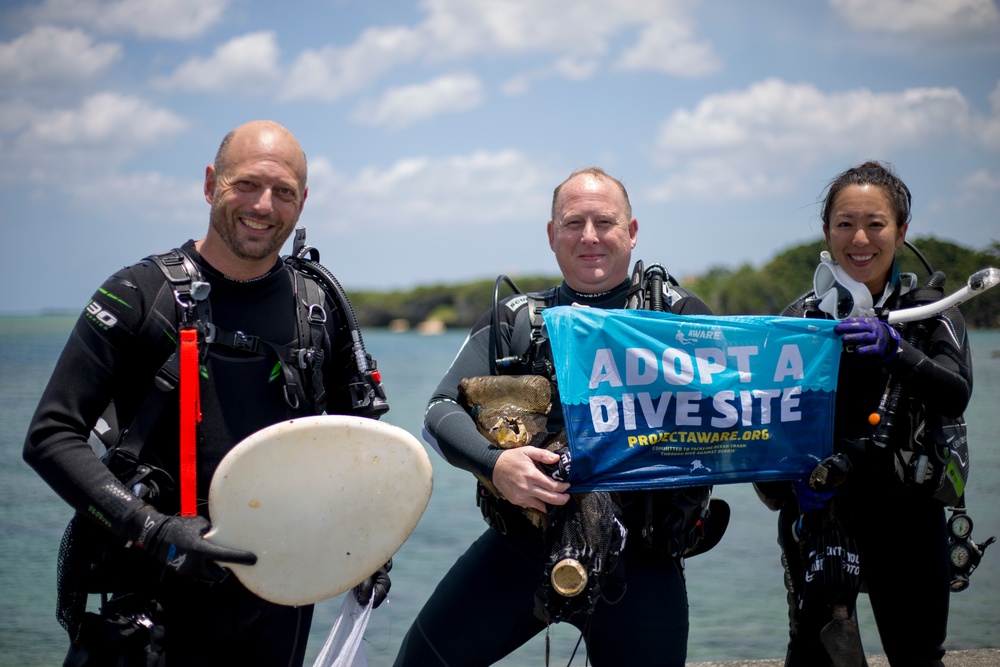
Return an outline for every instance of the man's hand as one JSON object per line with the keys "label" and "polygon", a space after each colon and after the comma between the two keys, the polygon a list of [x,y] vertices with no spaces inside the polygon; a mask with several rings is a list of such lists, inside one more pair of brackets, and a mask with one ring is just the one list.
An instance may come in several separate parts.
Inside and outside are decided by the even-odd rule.
{"label": "man's hand", "polygon": [[373,608],[378,608],[382,602],[386,599],[391,586],[391,582],[388,573],[392,567],[392,559],[390,558],[382,567],[355,587],[353,590],[355,597],[360,606],[365,607],[371,601],[374,594],[374,601]]}
{"label": "man's hand", "polygon": [[255,565],[257,556],[249,551],[234,549],[214,544],[203,537],[211,527],[209,521],[201,516],[189,517],[167,516],[146,506],[135,518],[142,521],[142,531],[135,543],[148,552],[159,562],[167,565],[178,573],[206,583],[220,583],[230,572],[216,562]]}
{"label": "man's hand", "polygon": [[558,464],[560,455],[531,445],[504,450],[501,454],[494,467],[492,478],[493,483],[506,500],[516,505],[535,509],[543,512],[547,511],[546,505],[563,505],[569,500],[568,483],[556,481],[538,469],[536,462],[544,464]]}
{"label": "man's hand", "polygon": [[872,357],[879,364],[887,363],[898,355],[901,348],[900,336],[898,331],[887,323],[872,317],[853,317],[842,320],[834,328],[834,332],[841,336],[845,346],[856,346],[855,353]]}

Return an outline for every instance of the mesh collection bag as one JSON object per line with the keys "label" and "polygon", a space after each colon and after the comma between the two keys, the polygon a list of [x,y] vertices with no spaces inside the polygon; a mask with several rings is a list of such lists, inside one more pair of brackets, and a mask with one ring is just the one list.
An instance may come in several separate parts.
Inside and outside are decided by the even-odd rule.
{"label": "mesh collection bag", "polygon": [[545,535],[546,559],[541,580],[536,591],[536,615],[548,622],[565,621],[577,614],[589,614],[602,596],[614,596],[613,572],[624,548],[627,532],[622,519],[621,505],[616,493],[589,492],[572,495],[566,505],[550,508],[549,525]]}
{"label": "mesh collection bag", "polygon": [[[562,507],[551,507],[546,514],[526,507],[520,509],[534,525],[543,530],[547,556],[542,579],[536,592],[536,612],[542,620],[553,621],[565,620],[577,613],[589,613],[608,586],[609,578],[624,547],[626,534],[619,495],[609,492],[587,492],[571,495],[570,501]],[[528,445],[542,447],[561,454],[560,465],[540,468],[557,479],[564,479],[568,472],[569,458],[565,430],[551,436],[546,429],[552,398],[551,382],[542,375],[486,376],[463,379],[459,386],[461,397],[481,433],[493,444],[504,449]],[[480,479],[484,486],[497,497],[502,497],[489,480]]]}

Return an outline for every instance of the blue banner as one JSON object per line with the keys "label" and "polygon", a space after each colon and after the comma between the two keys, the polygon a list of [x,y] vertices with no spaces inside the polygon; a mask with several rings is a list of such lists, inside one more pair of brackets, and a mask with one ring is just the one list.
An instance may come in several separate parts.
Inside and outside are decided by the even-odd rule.
{"label": "blue banner", "polygon": [[574,492],[645,489],[800,478],[808,475],[818,462],[832,453],[834,399],[842,344],[832,320],[746,316],[682,316],[650,311],[597,309],[563,306],[544,310],[543,317],[550,338],[572,460],[569,481]]}

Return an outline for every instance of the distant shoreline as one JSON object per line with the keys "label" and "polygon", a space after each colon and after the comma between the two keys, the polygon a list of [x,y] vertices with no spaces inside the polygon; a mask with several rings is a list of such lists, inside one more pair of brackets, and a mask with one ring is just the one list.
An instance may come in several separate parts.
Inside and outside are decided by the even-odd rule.
{"label": "distant shoreline", "polygon": [[[439,320],[433,319],[407,326],[401,326],[397,323],[383,324],[362,324],[364,329],[383,330],[395,333],[412,333],[422,335],[433,335],[450,332],[460,331],[465,332],[469,328],[465,326],[449,325]],[[0,318],[24,318],[77,317],[81,312],[70,308],[58,309],[52,308],[33,311],[20,311],[0,312]],[[968,330],[977,331],[988,331],[1000,329],[1000,327],[976,327],[970,326]]]}
{"label": "distant shoreline", "polygon": [[[1000,664],[1000,649],[982,649],[976,650],[948,651],[943,660],[945,667],[995,667]],[[687,667],[783,667],[785,660],[781,659],[741,661],[687,663]],[[869,667],[890,667],[884,655],[871,655],[866,657]]]}
{"label": "distant shoreline", "polygon": [[[468,330],[489,307],[495,296],[505,297],[515,292],[512,285],[498,285],[495,279],[474,279],[450,284],[419,285],[406,289],[376,290],[345,288],[357,321],[362,328],[381,327],[401,329]],[[706,271],[705,275],[681,277],[681,284],[699,296],[716,315],[775,315],[812,285],[817,257],[825,242],[819,240],[788,249],[775,256],[758,269],[747,266],[736,269],[717,268]],[[1000,264],[1000,247],[977,251],[931,237],[913,240],[931,264],[948,268],[947,294],[951,293],[962,286],[966,279],[983,268]],[[985,295],[965,301],[960,308],[969,328],[1000,328],[1000,289],[994,289]],[[545,289],[562,281],[559,275],[516,276],[511,276],[520,292],[527,293]],[[85,304],[78,307],[50,307],[31,312],[0,312],[0,316],[60,316],[79,313]],[[927,271],[909,251],[899,251],[899,267],[901,271],[915,273],[921,281],[926,279]]]}

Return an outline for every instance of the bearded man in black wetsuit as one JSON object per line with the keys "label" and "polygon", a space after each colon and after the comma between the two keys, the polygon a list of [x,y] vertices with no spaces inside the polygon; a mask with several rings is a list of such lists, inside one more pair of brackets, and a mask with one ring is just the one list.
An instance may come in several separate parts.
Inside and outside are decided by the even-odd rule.
{"label": "bearded man in black wetsuit", "polygon": [[[562,506],[569,500],[569,485],[542,473],[535,464],[557,464],[560,456],[539,447],[497,448],[486,440],[460,402],[458,386],[463,378],[491,375],[490,357],[497,353],[490,345],[492,310],[480,318],[431,399],[425,414],[426,437],[451,464],[491,481],[504,498],[484,498],[503,518],[504,529],[489,527],[446,574],[407,632],[394,665],[398,667],[427,667],[437,665],[472,667],[497,662],[543,630],[546,624],[534,615],[534,598],[545,560],[542,531],[531,525],[517,507],[546,511],[547,505]],[[661,526],[670,510],[669,491],[621,493],[628,537],[620,566],[625,582],[624,595],[612,604],[602,599],[588,617],[570,620],[582,630],[590,662],[597,666],[685,665],[688,630],[688,608],[682,556],[648,547],[642,537],[644,526]],[[548,238],[564,279],[552,305],[575,305],[612,309],[625,307],[630,265],[638,228],[624,186],[597,167],[576,172],[555,189]],[[504,357],[518,357],[528,349],[531,327],[524,297],[502,301],[498,334]],[[692,293],[672,286],[664,300],[671,312],[679,314],[709,314],[709,308]],[[561,411],[558,403],[551,408],[559,420]]]}
{"label": "bearded man in black wetsuit", "polygon": [[[83,519],[133,545],[126,550],[142,563],[127,591],[115,591],[128,618],[142,617],[142,624],[152,628],[133,653],[122,657],[103,654],[87,624],[74,640],[66,664],[147,665],[148,645],[159,657],[158,665],[185,666],[251,665],[292,667],[303,663],[313,606],[288,607],[270,603],[251,593],[219,563],[254,564],[254,553],[217,546],[202,538],[209,528],[206,497],[215,468],[226,453],[246,436],[275,423],[313,413],[314,402],[287,400],[288,385],[271,377],[277,363],[273,355],[212,343],[201,360],[201,421],[198,426],[196,486],[200,516],[178,516],[178,494],[165,492],[151,505],[128,489],[93,452],[87,436],[112,401],[121,426],[132,424],[165,361],[177,350],[177,319],[170,284],[159,267],[147,260],[118,271],[100,287],[79,319],[29,426],[23,457]],[[205,172],[204,194],[212,209],[206,236],[181,247],[210,285],[211,322],[219,331],[238,332],[283,346],[296,343],[299,332],[295,294],[279,252],[296,225],[308,193],[306,158],[295,137],[279,123],[254,120],[228,134]],[[350,413],[351,350],[342,312],[330,296],[325,294],[326,329],[330,347],[321,369],[328,413]],[[141,449],[143,462],[178,479],[178,409],[176,398],[167,404]],[[357,589],[360,601],[384,599],[389,583],[384,570]],[[140,607],[128,607],[125,593],[131,593]]]}

